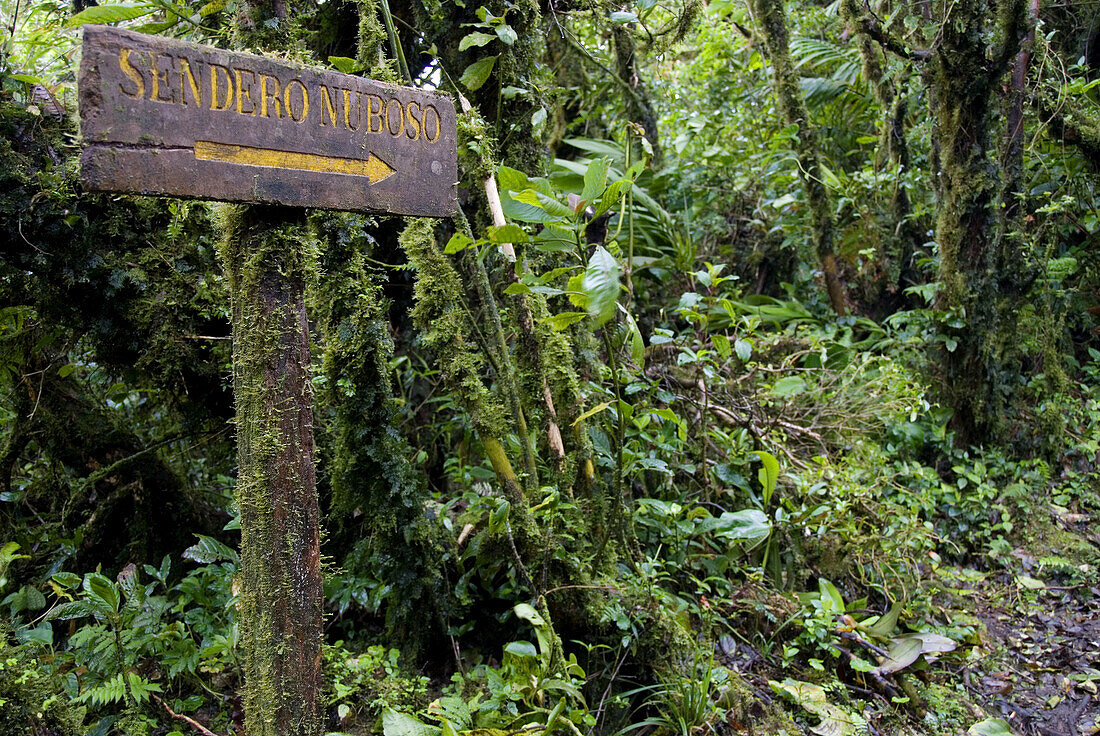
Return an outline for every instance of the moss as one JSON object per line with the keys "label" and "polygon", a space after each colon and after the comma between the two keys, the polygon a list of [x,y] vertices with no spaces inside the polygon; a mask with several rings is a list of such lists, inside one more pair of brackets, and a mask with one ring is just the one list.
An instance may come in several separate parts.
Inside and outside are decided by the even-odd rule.
{"label": "moss", "polygon": [[349,570],[378,577],[394,589],[386,604],[387,637],[401,642],[407,655],[417,651],[438,624],[434,614],[442,597],[440,564],[443,554],[436,527],[425,518],[424,506],[429,497],[426,480],[409,460],[416,454],[399,428],[390,378],[390,360],[394,354],[385,318],[388,305],[368,264],[372,241],[366,234],[367,221],[357,215],[326,213],[315,216],[311,221],[322,245],[319,265],[310,288],[310,310],[322,335],[323,350],[320,371],[322,399],[332,412],[325,425],[331,436],[331,451],[326,470],[331,487],[329,546],[339,551],[341,564]]}
{"label": "moss", "polygon": [[0,625],[0,714],[0,736],[77,736],[84,733],[84,709],[73,706],[67,697],[47,675],[35,656],[34,650],[26,646],[12,646],[9,642],[9,631]]}
{"label": "moss", "polygon": [[322,604],[319,545],[319,515],[313,454],[309,344],[303,294],[307,271],[315,256],[313,241],[303,237],[302,211],[283,208],[225,206],[220,209],[224,236],[219,248],[232,298],[234,388],[237,410],[238,466],[237,495],[241,516],[241,563],[240,626],[244,656],[246,729],[255,736],[282,735],[294,724],[294,733],[311,736],[322,732],[319,701]]}

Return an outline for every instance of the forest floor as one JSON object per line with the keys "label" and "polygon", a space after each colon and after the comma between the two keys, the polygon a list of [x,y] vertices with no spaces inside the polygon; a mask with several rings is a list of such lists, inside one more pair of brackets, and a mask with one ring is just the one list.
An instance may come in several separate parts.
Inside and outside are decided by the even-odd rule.
{"label": "forest floor", "polygon": [[984,625],[975,657],[958,672],[973,700],[991,715],[1004,718],[1015,733],[1025,736],[1093,736],[1100,733],[1100,589],[1096,563],[1100,558],[1100,535],[1095,520],[1082,515],[1052,514],[1051,524],[1032,543],[1011,553],[1011,563],[1001,570],[986,574],[965,570],[948,595],[954,607],[971,612]]}

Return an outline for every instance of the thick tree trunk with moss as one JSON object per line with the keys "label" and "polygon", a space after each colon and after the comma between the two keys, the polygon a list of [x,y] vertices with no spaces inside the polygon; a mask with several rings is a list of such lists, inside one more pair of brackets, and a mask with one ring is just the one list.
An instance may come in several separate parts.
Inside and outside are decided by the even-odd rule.
{"label": "thick tree trunk with moss", "polygon": [[834,225],[831,202],[822,177],[817,132],[811,125],[789,49],[789,37],[783,0],[751,0],[751,6],[762,34],[772,69],[772,79],[781,114],[787,125],[798,126],[797,158],[799,166],[799,175],[805,187],[813,221],[814,247],[821,266],[828,296],[833,309],[838,314],[846,314],[848,301],[847,289],[839,274],[834,248]]}
{"label": "thick tree trunk with moss", "polygon": [[308,247],[301,236],[304,231],[301,210],[227,206],[222,256],[232,299],[234,385],[237,409],[238,469],[237,495],[241,516],[242,541],[240,623],[245,665],[244,701],[248,736],[315,736],[322,733],[320,694],[321,675],[322,605],[319,540],[319,512],[315,481],[309,335],[303,295]]}
{"label": "thick tree trunk with moss", "polygon": [[996,48],[987,46],[995,11],[986,0],[954,2],[942,9],[939,47],[930,60],[927,72],[933,103],[933,136],[941,159],[936,185],[939,202],[936,236],[940,254],[939,276],[942,286],[937,306],[961,317],[965,325],[950,336],[955,346],[942,352],[944,397],[954,411],[953,425],[963,442],[977,442],[999,438],[1009,396],[1015,389],[1019,374],[1014,343],[1016,308],[1027,287],[1020,250],[1005,231],[998,209],[1002,172],[993,159],[992,134],[994,93],[1018,49],[1024,2],[1017,0],[1003,4],[997,17]]}

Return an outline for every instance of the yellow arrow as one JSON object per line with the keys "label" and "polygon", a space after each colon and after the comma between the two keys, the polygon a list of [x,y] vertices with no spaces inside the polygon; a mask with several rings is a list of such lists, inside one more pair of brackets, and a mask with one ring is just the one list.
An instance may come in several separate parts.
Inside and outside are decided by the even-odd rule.
{"label": "yellow arrow", "polygon": [[366,160],[301,153],[203,141],[195,141],[194,152],[196,159],[217,161],[242,165],[342,174],[367,177],[370,183],[377,183],[397,172],[373,153],[369,153]]}

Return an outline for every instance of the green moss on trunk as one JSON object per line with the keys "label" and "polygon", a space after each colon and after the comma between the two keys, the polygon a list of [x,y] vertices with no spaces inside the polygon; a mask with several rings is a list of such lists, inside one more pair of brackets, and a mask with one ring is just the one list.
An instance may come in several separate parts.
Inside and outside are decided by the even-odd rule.
{"label": "green moss on trunk", "polygon": [[319,542],[319,512],[315,480],[309,336],[303,295],[311,244],[303,238],[302,211],[293,209],[225,206],[222,210],[224,232],[220,250],[232,300],[234,386],[237,410],[238,466],[237,494],[242,528],[240,623],[245,669],[244,703],[249,736],[313,736],[322,733],[320,690],[321,681],[322,599]]}

